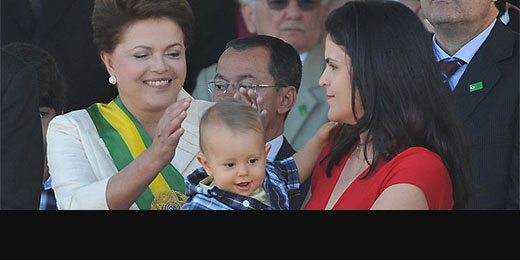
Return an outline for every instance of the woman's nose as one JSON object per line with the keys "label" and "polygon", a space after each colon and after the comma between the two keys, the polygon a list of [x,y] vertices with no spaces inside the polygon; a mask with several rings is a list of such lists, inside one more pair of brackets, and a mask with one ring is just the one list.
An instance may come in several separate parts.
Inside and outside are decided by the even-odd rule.
{"label": "woman's nose", "polygon": [[157,57],[153,59],[152,69],[150,69],[154,72],[161,73],[167,71],[167,66],[165,61],[163,57]]}
{"label": "woman's nose", "polygon": [[319,80],[319,85],[323,87],[328,87],[329,85],[328,80],[326,76],[326,71],[324,71],[321,76]]}

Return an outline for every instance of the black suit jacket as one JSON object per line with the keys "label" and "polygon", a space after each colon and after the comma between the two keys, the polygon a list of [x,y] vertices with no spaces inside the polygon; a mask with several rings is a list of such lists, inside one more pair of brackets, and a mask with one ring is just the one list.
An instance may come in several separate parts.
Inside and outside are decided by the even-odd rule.
{"label": "black suit jacket", "polygon": [[94,0],[42,0],[43,6],[43,13],[40,21],[36,21],[28,0],[2,0],[1,17],[1,45],[13,42],[26,42],[34,44],[48,51],[55,59],[66,81],[65,94],[65,112],[86,107],[93,103],[100,102],[107,102],[113,99],[117,94],[116,88],[110,85],[107,80],[109,76],[102,64],[99,54],[93,42],[93,34],[91,22],[91,18]]}
{"label": "black suit jacket", "polygon": [[[509,28],[518,33],[519,31],[519,13],[516,9],[512,8],[508,8],[508,11],[510,19],[509,23],[507,25]],[[514,4],[517,5],[517,4],[518,3]]]}
{"label": "black suit jacket", "polygon": [[[300,185],[300,194],[297,195],[289,198],[290,208],[288,209],[293,210],[300,210],[303,203],[310,187],[310,178],[311,180],[310,176],[304,183]],[[287,158],[295,154],[296,152],[288,141],[284,135],[283,139],[283,143],[275,159],[276,160],[282,160]]]}
{"label": "black suit jacket", "polygon": [[4,210],[15,209],[28,209],[37,210],[39,205],[43,174],[43,146],[41,124],[39,116],[39,98],[40,88],[38,84],[36,72],[32,67],[2,49],[1,54],[1,106],[0,115],[1,134],[0,193],[1,202],[0,209]]}
{"label": "black suit jacket", "polygon": [[[519,36],[513,32],[498,20],[490,35],[475,55],[460,80],[454,92],[455,98],[470,141],[470,149],[472,172],[472,177],[476,185],[474,194],[470,196],[468,209],[492,209],[519,208],[519,86],[519,59],[518,46]],[[472,92],[470,90],[471,84],[482,82],[483,88]]]}

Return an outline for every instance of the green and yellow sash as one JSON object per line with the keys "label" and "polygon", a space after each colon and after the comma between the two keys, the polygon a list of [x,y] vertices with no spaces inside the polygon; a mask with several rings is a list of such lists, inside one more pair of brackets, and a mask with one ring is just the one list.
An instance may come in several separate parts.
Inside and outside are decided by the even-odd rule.
{"label": "green and yellow sash", "polygon": [[[144,130],[140,123],[133,117],[123,105],[119,96],[107,104],[98,103],[88,106],[87,110],[100,136],[103,140],[118,170],[120,171],[136,158],[152,144],[152,141]],[[139,197],[136,201],[137,206],[142,210],[155,209],[180,209],[186,200],[184,178],[173,165],[168,164],[156,177]]]}

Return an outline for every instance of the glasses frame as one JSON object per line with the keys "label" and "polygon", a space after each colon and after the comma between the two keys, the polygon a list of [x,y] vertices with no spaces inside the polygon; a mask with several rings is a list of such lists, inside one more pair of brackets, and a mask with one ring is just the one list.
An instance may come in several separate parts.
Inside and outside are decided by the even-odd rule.
{"label": "glasses frame", "polygon": [[220,96],[226,94],[228,91],[230,86],[236,91],[241,87],[243,87],[247,89],[247,90],[252,89],[253,89],[256,94],[259,87],[261,89],[273,87],[278,87],[273,85],[259,84],[252,84],[245,86],[238,86],[240,82],[235,82],[231,83],[229,82],[225,82],[226,87],[222,93],[218,94],[214,93],[214,88],[216,85],[214,80],[211,81],[207,83],[207,90],[212,94],[216,96]]}

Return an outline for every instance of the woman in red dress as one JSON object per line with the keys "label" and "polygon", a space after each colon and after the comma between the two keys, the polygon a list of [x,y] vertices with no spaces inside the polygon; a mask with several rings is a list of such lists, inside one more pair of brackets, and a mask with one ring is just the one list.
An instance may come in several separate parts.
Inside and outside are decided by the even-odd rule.
{"label": "woman in red dress", "polygon": [[323,150],[314,170],[311,183],[311,197],[305,209],[435,209],[442,210],[463,208],[468,189],[467,177],[469,170],[468,145],[452,102],[450,89],[444,82],[433,54],[431,37],[411,10],[396,2],[378,3],[350,2],[330,13],[326,22],[325,58],[327,66],[320,80],[320,85],[326,88],[330,108],[328,114],[329,120],[341,123],[335,133],[331,136],[330,145]]}

